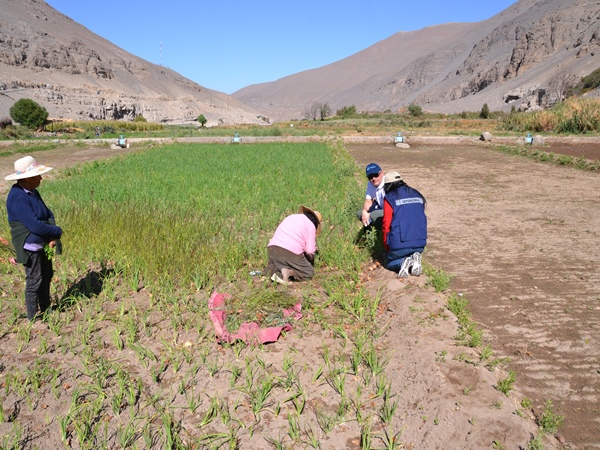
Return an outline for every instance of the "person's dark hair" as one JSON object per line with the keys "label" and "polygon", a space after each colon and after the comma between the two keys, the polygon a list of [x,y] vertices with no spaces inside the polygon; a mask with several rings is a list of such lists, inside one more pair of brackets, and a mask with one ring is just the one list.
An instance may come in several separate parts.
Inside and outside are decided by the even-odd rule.
{"label": "person's dark hair", "polygon": [[403,180],[399,180],[391,183],[386,183],[384,186],[384,191],[387,193],[392,191],[402,186],[406,185],[406,184]]}
{"label": "person's dark hair", "polygon": [[314,225],[316,229],[317,229],[319,225],[319,221],[317,217],[312,213],[308,211],[305,211],[304,213],[311,221]]}
{"label": "person's dark hair", "polygon": [[426,202],[427,202],[425,198],[417,189],[413,188],[406,183],[402,180],[398,181],[397,181],[390,183],[384,185],[384,189],[386,194],[400,187],[405,186],[406,186],[408,190],[412,193],[414,193],[422,198],[423,198],[424,206],[426,206]]}

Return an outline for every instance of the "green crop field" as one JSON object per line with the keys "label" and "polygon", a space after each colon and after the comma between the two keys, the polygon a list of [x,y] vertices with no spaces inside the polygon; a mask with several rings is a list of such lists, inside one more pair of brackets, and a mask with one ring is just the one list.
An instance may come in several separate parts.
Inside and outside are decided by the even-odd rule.
{"label": "green crop field", "polygon": [[[387,426],[380,439],[393,445],[400,431],[390,427],[397,403],[384,369],[388,358],[374,344],[383,331],[376,321],[379,298],[369,298],[360,282],[362,267],[377,248],[377,236],[359,236],[355,214],[362,203],[362,175],[343,148],[325,143],[234,145],[173,144],[140,151],[130,155],[62,170],[55,179],[44,181],[43,195],[63,229],[64,255],[55,256],[55,281],[52,288],[56,308],[45,315],[46,330],[40,333],[24,318],[22,268],[6,264],[10,248],[2,247],[2,296],[0,300],[0,406],[0,448],[21,448],[23,442],[43,442],[49,448],[249,448],[269,442],[271,446],[300,445],[317,449],[337,425],[351,420],[366,440],[374,438],[374,427]],[[250,274],[266,265],[266,245],[277,224],[303,204],[319,210],[325,219],[314,280],[288,288]],[[238,300],[228,311],[232,327],[301,300],[304,317],[294,325],[295,340],[312,335],[310,356],[321,362],[309,364],[293,347],[285,346],[282,354],[240,342],[218,345],[206,302],[213,291],[224,292]],[[265,416],[279,420],[278,432],[263,428]],[[0,235],[9,236],[4,208],[0,216]],[[43,438],[31,431],[36,427],[44,429]],[[307,404],[312,397],[327,401]]]}
{"label": "green crop field", "polygon": [[354,177],[355,167],[342,153],[323,144],[281,144],[235,145],[174,145],[146,151],[111,162],[97,162],[65,171],[59,179],[44,186],[44,195],[65,229],[65,261],[76,266],[93,262],[113,261],[118,270],[139,275],[147,286],[188,286],[192,281],[197,289],[214,287],[220,283],[244,279],[249,270],[261,269],[265,263],[267,242],[277,225],[286,215],[297,212],[299,205],[308,205],[322,212],[327,230],[319,245],[323,249],[317,264],[346,268],[356,272],[365,256],[356,252],[351,234],[356,225],[352,211],[360,209],[361,193]]}

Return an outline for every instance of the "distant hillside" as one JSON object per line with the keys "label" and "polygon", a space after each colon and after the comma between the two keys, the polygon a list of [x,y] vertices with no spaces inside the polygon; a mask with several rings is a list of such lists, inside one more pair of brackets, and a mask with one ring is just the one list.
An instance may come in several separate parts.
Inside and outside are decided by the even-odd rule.
{"label": "distant hillside", "polygon": [[47,109],[51,117],[60,117],[76,119],[130,119],[140,114],[152,122],[183,123],[190,122],[202,113],[208,120],[207,125],[250,123],[265,124],[256,110],[223,93],[205,88],[167,68],[150,63],[126,52],[60,13],[41,0],[0,0],[0,117],[9,115],[8,110],[17,99],[25,97],[33,99]]}
{"label": "distant hillside", "polygon": [[487,21],[472,23],[453,23],[434,26],[411,32],[400,32],[352,56],[320,68],[299,73],[271,82],[246,87],[231,95],[274,120],[302,119],[308,106],[316,102],[329,104],[333,112],[345,106],[355,105],[358,111],[397,111],[414,102],[429,111],[445,112],[478,111],[486,102],[491,110],[533,109],[547,106],[557,101],[565,81],[589,74],[600,66],[600,3],[596,0],[521,0]]}

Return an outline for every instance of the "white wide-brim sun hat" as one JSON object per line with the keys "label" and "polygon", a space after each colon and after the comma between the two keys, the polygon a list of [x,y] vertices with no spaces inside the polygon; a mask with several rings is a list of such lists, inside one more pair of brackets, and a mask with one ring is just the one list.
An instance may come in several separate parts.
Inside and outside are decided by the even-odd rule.
{"label": "white wide-brim sun hat", "polygon": [[48,172],[54,168],[46,166],[38,163],[33,157],[29,156],[25,156],[25,157],[18,159],[14,164],[15,173],[8,175],[4,179],[9,181],[23,179],[37,176]]}

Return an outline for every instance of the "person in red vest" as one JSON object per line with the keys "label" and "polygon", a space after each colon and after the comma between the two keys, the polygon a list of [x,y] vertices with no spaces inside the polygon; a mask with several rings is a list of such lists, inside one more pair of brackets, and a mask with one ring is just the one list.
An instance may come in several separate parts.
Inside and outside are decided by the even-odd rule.
{"label": "person in red vest", "polygon": [[425,213],[426,199],[419,191],[406,184],[398,172],[390,172],[385,175],[383,183],[385,190],[383,224],[382,228],[384,245],[387,252],[387,268],[398,273],[398,278],[406,278],[410,275],[420,276],[422,272],[422,254],[427,243],[427,219]]}

